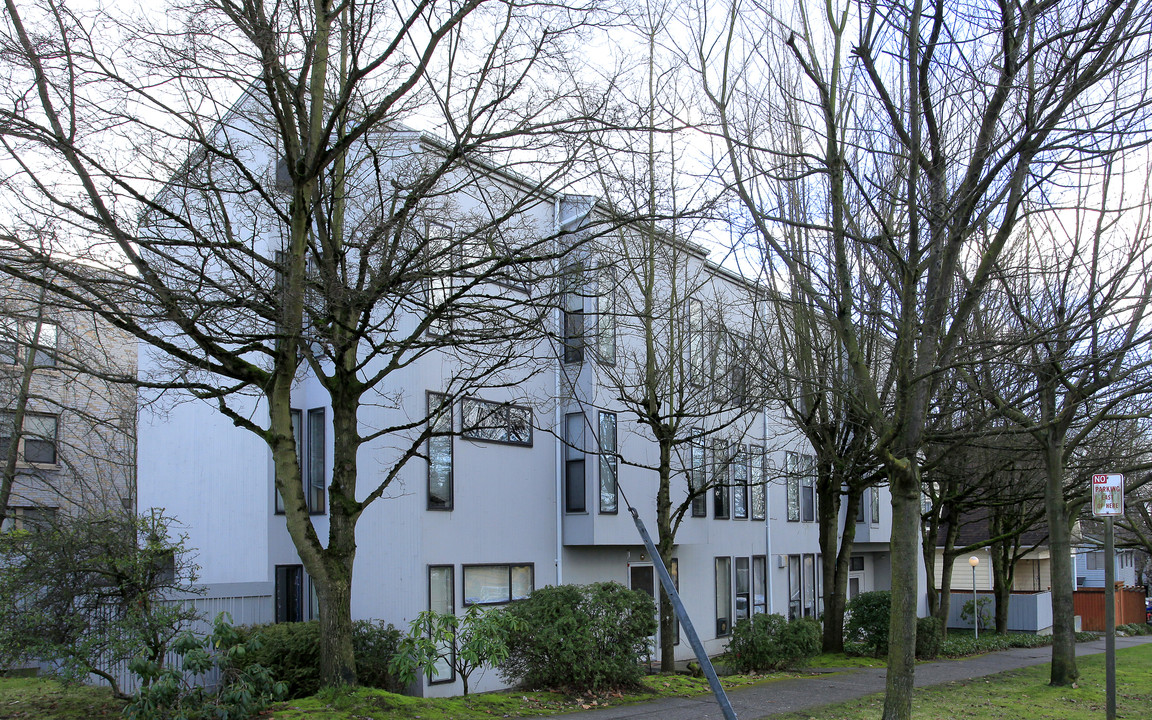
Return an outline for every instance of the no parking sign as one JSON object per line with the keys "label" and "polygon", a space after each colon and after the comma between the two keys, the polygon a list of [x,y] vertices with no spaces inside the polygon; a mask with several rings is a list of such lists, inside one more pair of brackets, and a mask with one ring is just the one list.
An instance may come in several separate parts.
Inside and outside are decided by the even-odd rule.
{"label": "no parking sign", "polygon": [[1092,506],[1094,516],[1119,516],[1124,514],[1124,474],[1094,474],[1092,478]]}

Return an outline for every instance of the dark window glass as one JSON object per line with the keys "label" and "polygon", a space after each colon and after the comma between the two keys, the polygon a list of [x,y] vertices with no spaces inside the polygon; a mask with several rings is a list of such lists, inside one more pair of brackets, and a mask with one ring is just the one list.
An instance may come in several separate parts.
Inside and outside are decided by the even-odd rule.
{"label": "dark window glass", "polygon": [[716,617],[716,637],[723,637],[729,635],[731,631],[732,580],[731,557],[716,557],[715,562],[715,595]]}
{"label": "dark window glass", "polygon": [[565,416],[565,512],[585,512],[587,508],[586,501],[586,492],[584,438],[584,414],[575,413]]}
{"label": "dark window glass", "polygon": [[287,622],[301,622],[303,618],[303,569],[301,565],[278,565],[275,569],[275,619],[276,623]]}
{"label": "dark window glass", "polygon": [[445,395],[436,393],[427,393],[427,413],[430,435],[427,442],[428,464],[428,509],[437,510],[450,510],[453,506],[453,448],[452,437],[453,423],[452,408]]}
{"label": "dark window glass", "polygon": [[569,363],[582,362],[584,358],[585,338],[584,288],[583,265],[576,263],[565,268],[563,281],[564,287],[562,303],[563,319],[564,362]]}
{"label": "dark window glass", "polygon": [[308,469],[305,487],[310,512],[314,514],[323,514],[326,509],[326,484],[325,480],[326,470],[326,446],[325,437],[326,425],[324,408],[317,408],[308,410]]}
{"label": "dark window glass", "polygon": [[472,440],[530,446],[532,445],[532,414],[529,408],[504,403],[500,403],[471,398],[465,398],[461,403],[462,428],[461,433],[463,437]]}
{"label": "dark window glass", "polygon": [[702,436],[703,430],[695,427],[692,431],[697,439],[693,440],[691,446],[691,465],[689,478],[690,488],[694,495],[691,502],[691,514],[695,517],[705,517],[707,512],[707,500],[705,492],[706,482],[706,470],[705,447]]}
{"label": "dark window glass", "polygon": [[730,505],[731,489],[729,485],[729,473],[730,461],[727,441],[716,439],[713,443],[713,473],[714,517],[718,519],[726,519],[730,517]]}
{"label": "dark window glass", "polygon": [[616,513],[618,509],[618,497],[617,476],[618,468],[617,447],[617,418],[615,413],[600,412],[599,417],[600,447],[600,462],[599,466],[600,478],[600,513]]}

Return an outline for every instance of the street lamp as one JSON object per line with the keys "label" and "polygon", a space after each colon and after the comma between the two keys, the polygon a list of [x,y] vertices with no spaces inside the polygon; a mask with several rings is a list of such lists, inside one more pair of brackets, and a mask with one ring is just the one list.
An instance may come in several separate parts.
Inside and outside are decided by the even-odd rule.
{"label": "street lamp", "polygon": [[973,603],[974,627],[974,638],[978,639],[979,610],[976,589],[976,568],[979,564],[980,560],[977,556],[970,556],[968,561],[972,569]]}

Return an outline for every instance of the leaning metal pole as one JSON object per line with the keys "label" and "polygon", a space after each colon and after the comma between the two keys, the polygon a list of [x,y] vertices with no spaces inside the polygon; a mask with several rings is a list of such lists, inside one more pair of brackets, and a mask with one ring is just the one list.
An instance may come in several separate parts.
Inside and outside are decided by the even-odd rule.
{"label": "leaning metal pole", "polygon": [[629,507],[640,535],[653,560],[653,565],[680,621],[681,626],[689,640],[698,661],[720,706],[726,720],[738,720],[736,715],[688,615],[681,601],[673,581],[635,508]]}

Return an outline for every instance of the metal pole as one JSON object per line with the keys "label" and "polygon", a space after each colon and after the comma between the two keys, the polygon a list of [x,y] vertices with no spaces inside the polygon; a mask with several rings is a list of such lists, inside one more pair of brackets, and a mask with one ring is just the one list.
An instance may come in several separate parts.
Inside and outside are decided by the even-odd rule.
{"label": "metal pole", "polygon": [[979,630],[979,622],[980,612],[978,603],[978,599],[976,587],[976,565],[971,565],[972,569],[973,603],[974,639],[978,640]]}
{"label": "metal pole", "polygon": [[652,558],[654,567],[681,623],[681,627],[688,638],[702,670],[706,677],[726,720],[738,720],[736,715],[689,617],[680,599],[674,583],[635,508],[629,507],[640,535]]}
{"label": "metal pole", "polygon": [[1115,655],[1115,582],[1113,517],[1110,515],[1105,517],[1105,614],[1106,638],[1106,720],[1116,720],[1116,678]]}

